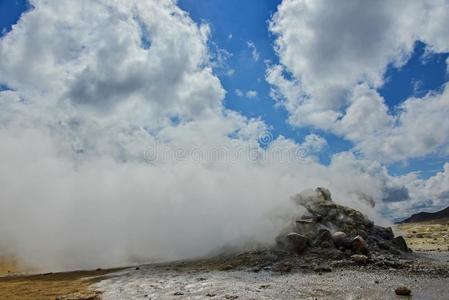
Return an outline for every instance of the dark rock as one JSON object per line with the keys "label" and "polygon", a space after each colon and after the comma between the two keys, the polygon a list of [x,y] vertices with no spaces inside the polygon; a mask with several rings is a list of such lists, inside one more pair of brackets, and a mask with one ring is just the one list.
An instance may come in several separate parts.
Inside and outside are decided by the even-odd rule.
{"label": "dark rock", "polygon": [[396,296],[397,295],[407,296],[411,295],[411,290],[408,288],[404,286],[400,287],[399,287],[395,289]]}
{"label": "dark rock", "polygon": [[335,245],[340,246],[342,246],[347,236],[345,232],[339,231],[332,233],[333,242],[334,240]]}
{"label": "dark rock", "polygon": [[372,231],[372,232],[374,235],[379,237],[384,240],[391,240],[394,238],[394,234],[391,227],[389,227],[385,228],[377,225],[374,225]]}
{"label": "dark rock", "polygon": [[233,269],[233,266],[231,265],[226,265],[222,267],[219,269],[222,271],[228,271]]}
{"label": "dark rock", "polygon": [[390,250],[389,248],[389,253],[393,254],[394,255],[400,255],[401,253],[399,250],[392,248]]}
{"label": "dark rock", "polygon": [[393,243],[398,249],[402,251],[407,252],[409,251],[409,249],[405,240],[402,236],[398,236],[394,238],[393,239]]}
{"label": "dark rock", "polygon": [[368,239],[368,235],[366,231],[362,230],[358,230],[357,233],[359,235],[364,239],[366,240]]}
{"label": "dark rock", "polygon": [[355,263],[363,265],[367,263],[368,261],[368,257],[364,255],[356,254],[351,256],[352,261],[356,262]]}
{"label": "dark rock", "polygon": [[335,247],[335,244],[334,244],[332,235],[329,230],[325,229],[320,229],[314,242],[314,245],[323,248],[331,248]]}
{"label": "dark rock", "polygon": [[332,270],[329,266],[325,265],[321,265],[323,266],[315,266],[313,270],[318,273],[331,272]]}
{"label": "dark rock", "polygon": [[317,227],[315,221],[312,219],[302,219],[296,221],[296,232],[297,232],[304,235],[313,236],[316,234]]}
{"label": "dark rock", "polygon": [[309,243],[309,239],[305,236],[301,234],[293,232],[288,234],[285,237],[286,245],[288,249],[294,251],[298,253],[302,253],[307,247]]}
{"label": "dark rock", "polygon": [[377,266],[388,267],[391,259],[375,260],[367,258],[369,254],[374,257],[384,254],[389,257],[402,255],[408,248],[403,237],[394,238],[392,228],[386,228],[376,225],[361,212],[338,204],[333,202],[330,191],[322,187],[303,192],[292,198],[296,203],[306,208],[307,212],[301,216],[295,216],[276,239],[280,252],[287,256],[290,252],[302,254],[307,250],[305,257],[313,257],[328,260],[339,260],[348,259],[352,254],[360,255],[348,261],[352,264],[357,263],[364,264],[370,262]]}
{"label": "dark rock", "polygon": [[385,250],[390,250],[390,247],[386,242],[382,241],[378,241],[377,244],[380,249]]}
{"label": "dark rock", "polygon": [[292,268],[292,264],[288,262],[285,262],[274,266],[273,268],[273,272],[274,271],[282,273],[287,273],[291,272]]}
{"label": "dark rock", "polygon": [[349,260],[343,259],[342,260],[338,260],[334,261],[331,263],[331,267],[337,268],[352,265],[354,264],[354,262]]}
{"label": "dark rock", "polygon": [[352,241],[352,251],[357,254],[368,254],[368,248],[367,244],[364,239],[360,236],[356,236]]}
{"label": "dark rock", "polygon": [[332,260],[340,260],[345,258],[345,254],[341,251],[333,247],[334,248],[330,248],[320,249],[320,254],[325,257]]}

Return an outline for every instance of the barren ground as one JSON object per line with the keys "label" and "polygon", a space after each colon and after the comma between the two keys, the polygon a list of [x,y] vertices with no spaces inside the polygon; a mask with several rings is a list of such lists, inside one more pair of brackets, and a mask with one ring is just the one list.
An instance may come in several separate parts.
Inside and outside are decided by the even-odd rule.
{"label": "barren ground", "polygon": [[[363,266],[347,269],[334,269],[329,273],[311,272],[274,273],[269,269],[257,271],[237,269],[225,270],[226,264],[207,261],[201,261],[179,264],[150,265],[119,270],[82,271],[33,275],[23,275],[14,260],[4,258],[0,259],[0,299],[31,299],[35,300],[60,299],[184,299],[448,299],[449,274],[432,275],[423,273],[416,274],[402,270],[392,268],[384,270],[372,270]],[[443,250],[448,250],[449,240],[448,235],[449,225],[446,219],[439,222],[403,224],[397,228],[402,231],[410,247],[425,259],[429,258],[442,265],[449,265],[449,252]],[[395,296],[394,289],[403,284],[412,290],[413,298]]]}
{"label": "barren ground", "polygon": [[437,220],[430,222],[411,223],[401,224],[398,226],[399,230],[403,232],[409,246],[411,248],[414,250],[423,251],[449,251],[449,219],[444,219],[442,220]]}

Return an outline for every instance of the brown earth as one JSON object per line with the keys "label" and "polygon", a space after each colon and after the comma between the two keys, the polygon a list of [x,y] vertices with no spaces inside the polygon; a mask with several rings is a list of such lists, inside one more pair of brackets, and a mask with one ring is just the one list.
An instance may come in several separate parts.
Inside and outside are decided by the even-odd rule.
{"label": "brown earth", "polygon": [[106,275],[119,269],[115,269],[88,271],[81,271],[28,275],[18,274],[23,271],[19,269],[17,263],[12,259],[0,258],[0,299],[19,300],[76,300],[93,300],[100,299],[101,294],[90,289],[91,285],[107,277]]}
{"label": "brown earth", "polygon": [[397,226],[398,230],[403,233],[409,247],[416,251],[449,251],[449,219],[441,219],[437,220],[433,220],[428,222],[410,223],[404,223]]}

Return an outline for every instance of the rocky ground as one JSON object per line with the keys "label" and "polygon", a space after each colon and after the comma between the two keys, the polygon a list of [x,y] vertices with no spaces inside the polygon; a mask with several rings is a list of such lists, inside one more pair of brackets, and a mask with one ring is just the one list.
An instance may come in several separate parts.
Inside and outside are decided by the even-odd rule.
{"label": "rocky ground", "polygon": [[[364,266],[333,268],[327,272],[323,272],[310,270],[286,272],[278,272],[268,269],[257,272],[252,270],[239,268],[227,270],[208,270],[204,268],[181,266],[164,265],[155,266],[141,266],[139,270],[131,269],[121,272],[117,276],[98,283],[95,287],[101,291],[104,299],[118,300],[127,299],[312,299],[431,299],[449,299],[447,295],[447,288],[449,284],[449,277],[421,272],[411,272],[404,269],[397,269],[392,267],[387,269],[371,268]],[[395,290],[403,285],[411,291],[412,297],[397,296]]]}
{"label": "rocky ground", "polygon": [[[35,293],[34,298],[4,298],[9,299],[196,299],[397,299],[403,297],[417,299],[449,299],[447,288],[449,284],[449,252],[420,253],[411,251],[403,237],[395,236],[392,229],[378,226],[358,211],[339,205],[332,200],[330,192],[322,187],[313,191],[297,195],[294,199],[297,205],[304,206],[306,213],[293,217],[276,239],[276,245],[268,248],[248,250],[240,253],[224,254],[214,258],[165,264],[156,264],[130,268],[104,276],[106,274],[90,274],[94,278],[78,277],[73,279],[84,287],[74,292],[53,290],[52,294],[42,297]],[[22,280],[10,276],[0,279],[0,297],[5,290],[6,281]],[[85,289],[85,285],[90,285],[90,291]],[[402,228],[409,239],[408,231]]]}

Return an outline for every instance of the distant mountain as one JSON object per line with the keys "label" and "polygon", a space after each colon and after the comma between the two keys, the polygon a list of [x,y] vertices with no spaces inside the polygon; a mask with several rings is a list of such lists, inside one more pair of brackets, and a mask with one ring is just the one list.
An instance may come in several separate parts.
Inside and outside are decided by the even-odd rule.
{"label": "distant mountain", "polygon": [[429,221],[441,219],[445,219],[449,218],[449,207],[448,207],[444,209],[436,212],[431,213],[427,212],[422,212],[415,214],[414,213],[411,217],[407,218],[400,222],[401,223],[402,223],[424,222]]}

